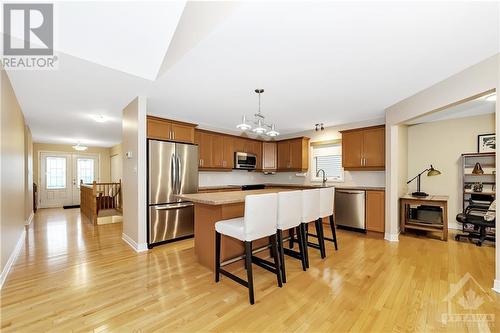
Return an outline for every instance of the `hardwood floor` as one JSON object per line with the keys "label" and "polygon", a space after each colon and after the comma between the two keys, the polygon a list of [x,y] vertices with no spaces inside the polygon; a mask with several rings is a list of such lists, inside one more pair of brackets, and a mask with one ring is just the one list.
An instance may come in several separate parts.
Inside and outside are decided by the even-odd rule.
{"label": "hardwood floor", "polygon": [[[147,253],[137,254],[121,240],[121,224],[94,226],[80,219],[79,210],[46,209],[39,211],[29,229],[24,247],[1,292],[1,332],[87,331],[104,332],[157,331],[174,332],[215,331],[264,332],[321,332],[362,332],[439,331],[452,332],[485,331],[500,332],[500,297],[491,290],[494,273],[494,248],[490,246],[477,247],[472,244],[451,240],[447,242],[414,236],[400,236],[400,243],[391,243],[375,237],[338,230],[339,251],[334,252],[332,243],[327,243],[327,258],[321,261],[318,251],[310,249],[310,269],[303,273],[299,261],[286,257],[288,283],[278,289],[274,275],[256,266],[254,270],[256,305],[248,305],[246,289],[223,276],[219,284],[214,284],[212,272],[196,263],[192,239],[155,248]],[[495,320],[485,323],[489,317],[480,317],[479,323],[462,322],[442,324],[442,316],[447,313],[495,315]],[[458,283],[465,274],[465,284],[448,303],[446,299],[452,284]],[[475,285],[472,279],[467,280],[467,272],[479,285]]]}

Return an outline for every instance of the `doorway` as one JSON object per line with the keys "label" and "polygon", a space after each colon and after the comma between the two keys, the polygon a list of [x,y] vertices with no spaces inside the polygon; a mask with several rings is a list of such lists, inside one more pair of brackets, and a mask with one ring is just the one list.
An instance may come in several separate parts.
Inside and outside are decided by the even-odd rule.
{"label": "doorway", "polygon": [[99,161],[98,155],[91,154],[77,153],[41,152],[40,157],[40,208],[44,208],[80,205],[80,180],[84,183],[90,183],[98,179]]}

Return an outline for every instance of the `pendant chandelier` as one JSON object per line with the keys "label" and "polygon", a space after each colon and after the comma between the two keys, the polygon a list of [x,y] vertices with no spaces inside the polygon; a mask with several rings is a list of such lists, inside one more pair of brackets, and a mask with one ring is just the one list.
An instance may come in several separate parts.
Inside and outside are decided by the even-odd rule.
{"label": "pendant chandelier", "polygon": [[[258,113],[254,113],[254,119],[247,122],[247,116],[243,115],[241,123],[236,126],[239,129],[243,131],[251,130],[257,134],[265,134],[271,137],[275,137],[279,135],[279,133],[275,128],[275,124],[269,124],[265,123],[265,116],[261,112],[261,94],[265,91],[262,89],[257,89],[254,91],[258,94],[259,100],[259,104]],[[250,125],[251,123],[255,126]]]}

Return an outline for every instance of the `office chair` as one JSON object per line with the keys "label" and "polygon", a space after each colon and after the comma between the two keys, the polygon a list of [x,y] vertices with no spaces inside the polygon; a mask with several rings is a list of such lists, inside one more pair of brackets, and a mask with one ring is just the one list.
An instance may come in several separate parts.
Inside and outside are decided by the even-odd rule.
{"label": "office chair", "polygon": [[496,201],[494,201],[490,204],[484,203],[478,203],[473,200],[470,200],[468,205],[463,213],[457,215],[456,220],[460,223],[462,223],[462,229],[466,234],[457,234],[454,239],[458,241],[463,237],[466,237],[470,240],[477,239],[476,245],[479,246],[486,240],[495,242],[495,235],[487,234],[487,229],[491,229],[495,228],[495,219]]}

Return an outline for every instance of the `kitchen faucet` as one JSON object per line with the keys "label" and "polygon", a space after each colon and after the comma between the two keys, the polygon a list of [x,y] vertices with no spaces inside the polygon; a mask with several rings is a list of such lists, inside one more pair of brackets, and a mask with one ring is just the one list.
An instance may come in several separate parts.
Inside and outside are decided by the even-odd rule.
{"label": "kitchen faucet", "polygon": [[323,173],[322,184],[324,187],[325,185],[327,180],[325,171],[323,170],[325,169],[319,169],[316,174],[316,178],[317,176],[318,178],[321,171]]}

